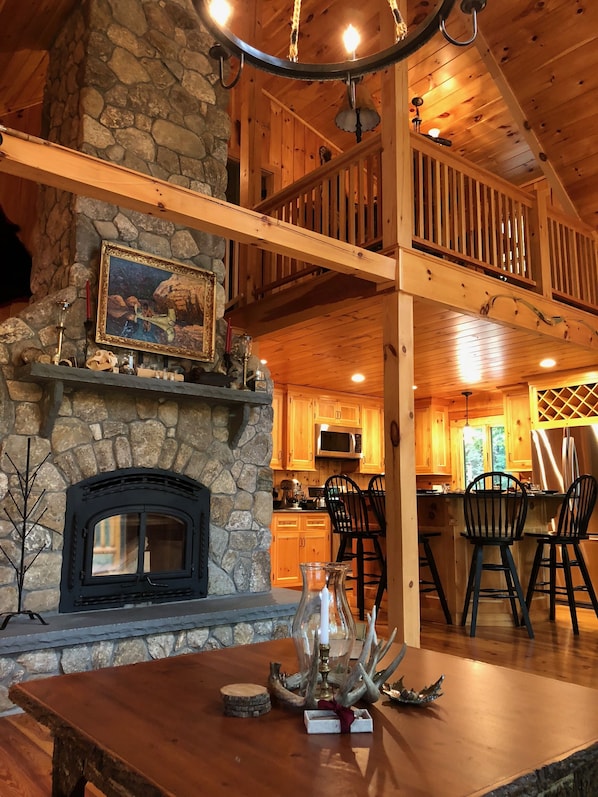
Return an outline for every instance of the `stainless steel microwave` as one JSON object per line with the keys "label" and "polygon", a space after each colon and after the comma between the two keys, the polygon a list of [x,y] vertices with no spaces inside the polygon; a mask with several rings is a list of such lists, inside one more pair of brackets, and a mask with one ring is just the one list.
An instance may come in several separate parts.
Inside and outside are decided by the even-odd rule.
{"label": "stainless steel microwave", "polygon": [[345,427],[326,424],[316,424],[316,456],[323,457],[350,459],[359,459],[362,455],[362,430],[359,428]]}

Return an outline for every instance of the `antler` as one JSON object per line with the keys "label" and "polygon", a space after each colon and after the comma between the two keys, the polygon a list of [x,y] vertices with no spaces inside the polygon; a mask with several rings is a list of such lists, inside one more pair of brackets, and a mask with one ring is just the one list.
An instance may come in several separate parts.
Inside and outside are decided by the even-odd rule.
{"label": "antler", "polygon": [[379,672],[376,671],[378,664],[388,652],[396,635],[396,627],[387,642],[378,642],[375,629],[376,610],[374,606],[371,616],[368,614],[368,628],[360,656],[349,676],[335,697],[336,702],[345,707],[349,707],[360,700],[370,703],[376,702],[380,697],[380,688],[396,669],[406,653],[406,643],[402,647],[398,654],[385,669]]}
{"label": "antler", "polygon": [[[280,672],[281,663],[276,662],[270,662],[270,674],[268,682],[271,693],[281,702],[297,708],[315,709],[317,704],[315,694],[319,672],[319,659],[318,655],[313,655],[308,673],[305,682],[305,695],[299,694],[288,688],[292,683],[295,689],[304,685],[300,673],[289,677],[283,676]],[[318,634],[317,630],[314,642],[316,651],[319,647],[318,640]]]}

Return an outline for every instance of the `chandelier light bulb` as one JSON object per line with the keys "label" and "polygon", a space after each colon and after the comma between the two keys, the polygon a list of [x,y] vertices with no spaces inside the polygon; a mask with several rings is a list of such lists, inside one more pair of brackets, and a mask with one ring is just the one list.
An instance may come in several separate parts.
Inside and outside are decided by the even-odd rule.
{"label": "chandelier light bulb", "polygon": [[209,7],[209,12],[211,16],[217,24],[223,27],[226,25],[231,14],[232,9],[227,0],[211,0]]}
{"label": "chandelier light bulb", "polygon": [[361,39],[360,35],[356,28],[351,23],[346,29],[343,35],[343,42],[346,50],[354,59],[356,51]]}

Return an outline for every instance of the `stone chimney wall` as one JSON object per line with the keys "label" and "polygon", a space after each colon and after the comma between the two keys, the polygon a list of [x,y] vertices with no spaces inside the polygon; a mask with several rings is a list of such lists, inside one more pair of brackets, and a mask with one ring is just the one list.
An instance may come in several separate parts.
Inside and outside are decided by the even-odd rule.
{"label": "stone chimney wall", "polygon": [[[270,407],[254,408],[238,445],[231,450],[228,441],[228,408],[156,395],[142,396],[130,390],[96,393],[89,389],[66,389],[49,439],[39,434],[46,401],[40,385],[20,380],[16,369],[36,350],[52,355],[56,347],[57,301],[69,301],[62,356],[83,366],[87,279],[96,305],[100,245],[104,239],[216,273],[216,362],[203,364],[207,370],[218,369],[224,342],[224,242],[219,238],[103,202],[45,187],[40,190],[39,234],[34,254],[32,303],[24,312],[0,325],[0,541],[13,551],[18,542],[3,509],[10,505],[9,489],[15,490],[18,482],[15,466],[22,467],[28,438],[32,441],[32,467],[49,455],[39,473],[35,487],[45,490],[46,512],[34,538],[47,544],[26,578],[25,609],[47,613],[57,610],[66,487],[82,479],[117,468],[158,466],[195,478],[211,490],[209,595],[228,595],[267,591],[270,587],[270,534],[272,475],[270,468],[272,413]],[[77,5],[52,49],[44,104],[45,136],[54,142],[219,198],[225,198],[228,130],[227,99],[206,53],[211,41],[202,29],[189,0],[85,0]],[[13,571],[0,554],[0,611],[14,611],[17,593]]]}

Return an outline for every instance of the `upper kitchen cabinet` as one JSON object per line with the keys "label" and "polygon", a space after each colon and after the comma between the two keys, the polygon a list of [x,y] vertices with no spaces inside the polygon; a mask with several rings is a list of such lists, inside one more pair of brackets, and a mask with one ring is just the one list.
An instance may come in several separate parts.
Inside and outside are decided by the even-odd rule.
{"label": "upper kitchen cabinet", "polygon": [[512,471],[526,471],[531,470],[532,464],[531,438],[530,402],[529,391],[526,387],[504,393],[504,409],[506,440],[506,469]]}
{"label": "upper kitchen cabinet", "polygon": [[284,390],[275,388],[273,392],[272,403],[273,418],[272,437],[272,454],[270,466],[273,469],[283,469],[285,466],[285,434],[286,394]]}
{"label": "upper kitchen cabinet", "polygon": [[361,402],[358,400],[352,400],[349,398],[341,398],[337,396],[319,396],[316,400],[316,423],[323,423],[358,427],[361,423]]}
{"label": "upper kitchen cabinet", "polygon": [[362,430],[362,457],[360,463],[360,472],[368,474],[384,473],[384,442],[383,411],[382,402],[378,400],[363,400],[361,406]]}
{"label": "upper kitchen cabinet", "polygon": [[315,457],[314,452],[315,444],[314,403],[313,395],[308,392],[304,392],[299,389],[289,387],[287,391],[286,408],[286,447],[287,455],[286,470],[315,470]]}
{"label": "upper kitchen cabinet", "polygon": [[446,403],[432,399],[415,400],[415,454],[416,474],[442,475],[451,474],[449,434],[448,407]]}

